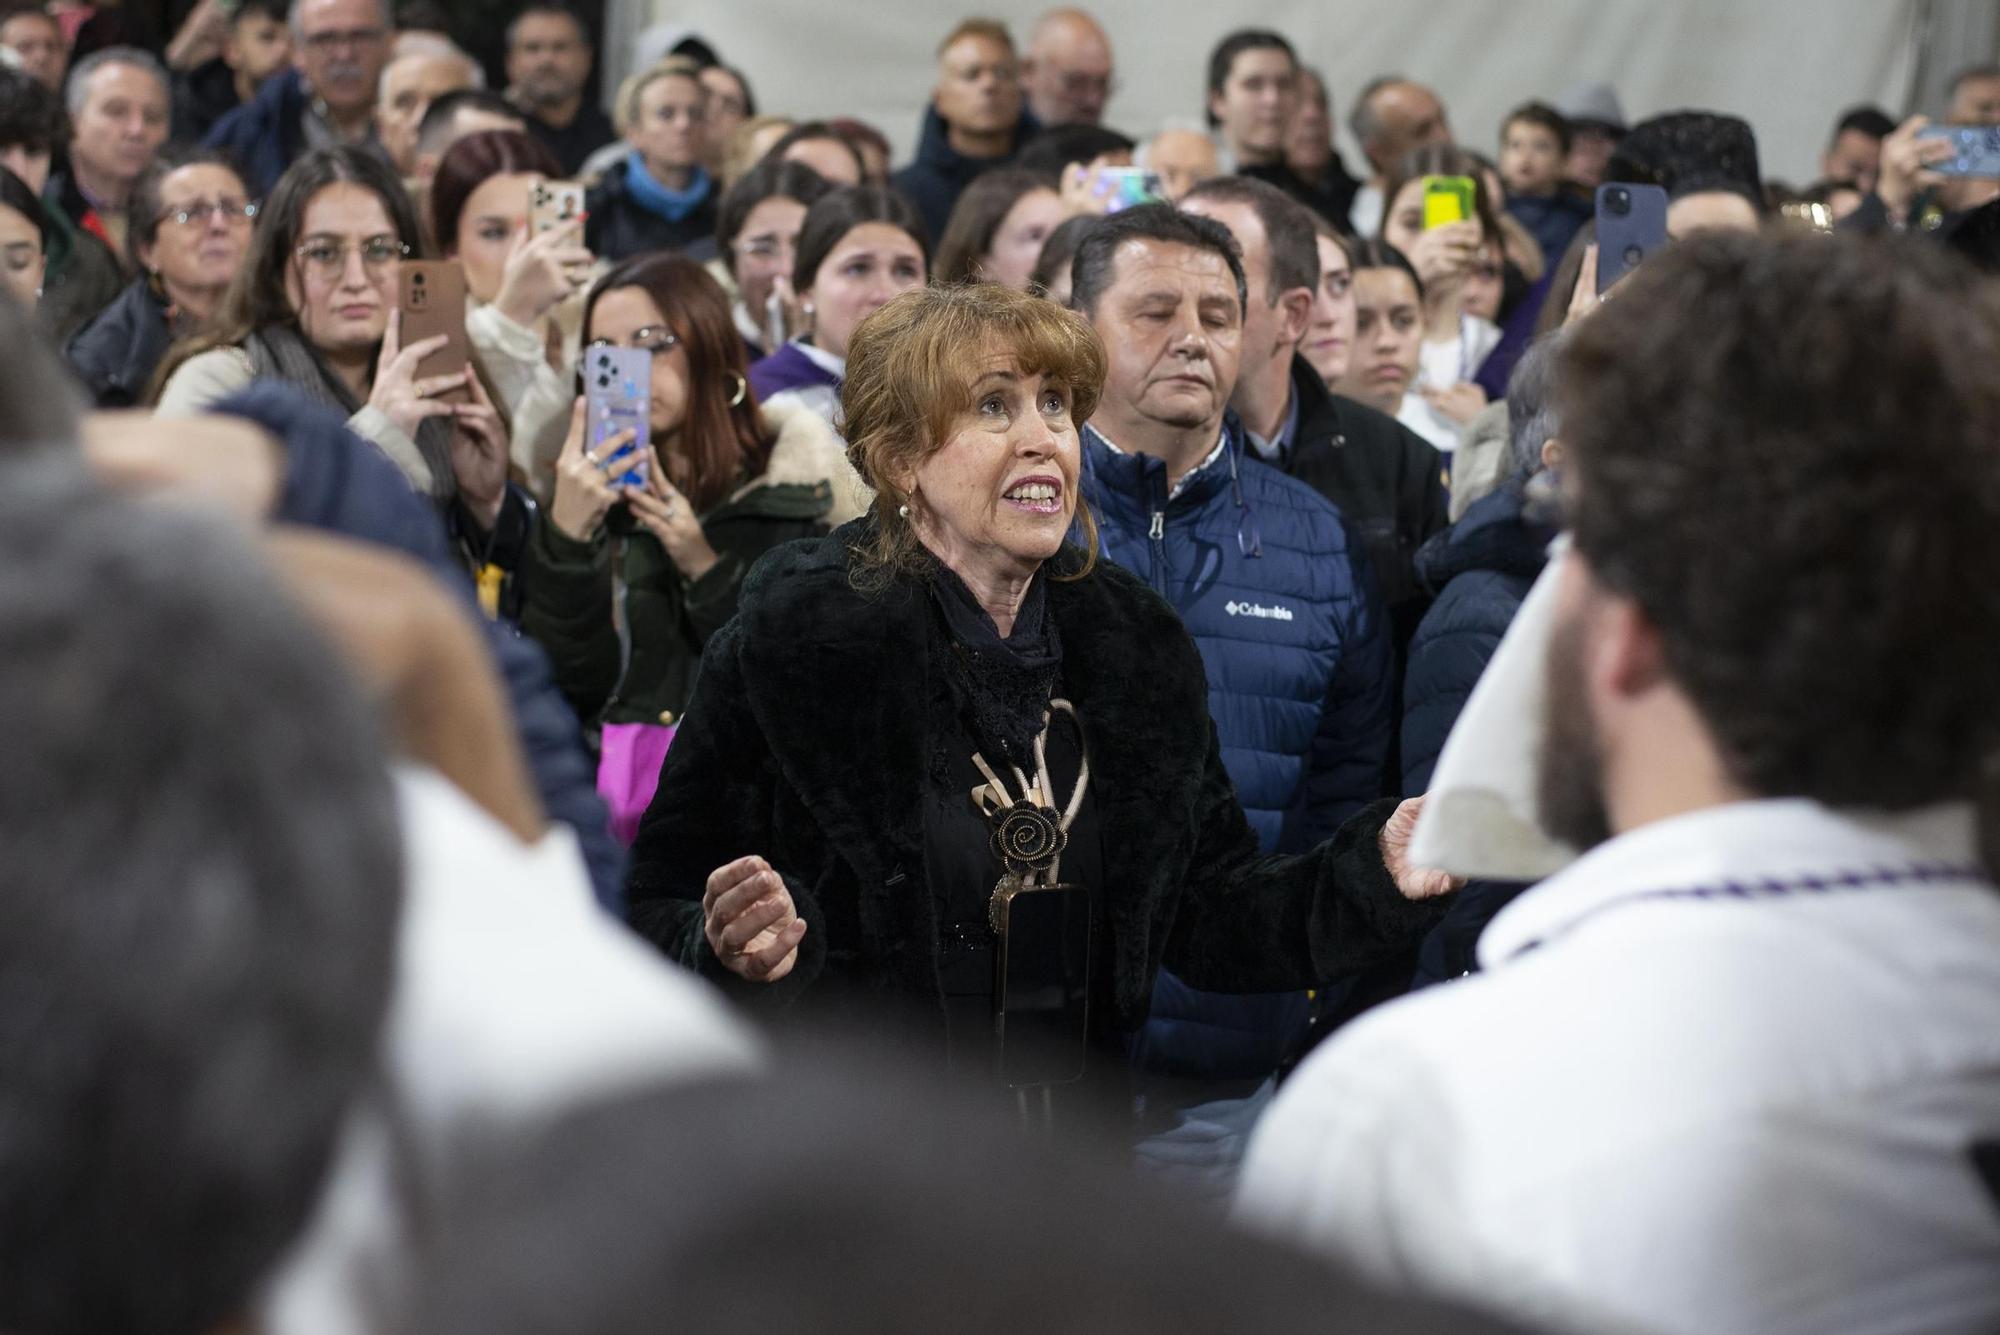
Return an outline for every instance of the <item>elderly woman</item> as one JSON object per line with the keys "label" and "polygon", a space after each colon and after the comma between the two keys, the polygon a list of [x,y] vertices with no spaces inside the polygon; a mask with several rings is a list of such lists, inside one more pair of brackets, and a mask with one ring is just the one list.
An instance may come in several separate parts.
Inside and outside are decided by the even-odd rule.
{"label": "elderly woman", "polygon": [[[1105,354],[1088,325],[1068,310],[995,284],[910,292],[885,305],[856,331],[842,396],[852,460],[877,492],[871,513],[823,538],[777,548],[744,583],[736,619],[709,641],[696,688],[635,845],[629,888],[632,925],[671,955],[755,1004],[821,1012],[852,1002],[908,1001],[945,1020],[954,1064],[985,1063],[1017,982],[1063,973],[1061,961],[1025,959],[1030,950],[1072,951],[1087,934],[1087,1021],[1043,1026],[1075,1047],[1046,1081],[1070,1079],[1089,1045],[1115,1051],[1146,1016],[1154,975],[1163,963],[1202,989],[1249,991],[1303,989],[1405,950],[1438,915],[1427,899],[1452,889],[1449,878],[1408,868],[1402,853],[1415,812],[1379,804],[1302,857],[1261,857],[1220,760],[1198,653],[1171,608],[1130,575],[1065,543],[1074,523],[1095,536],[1078,496],[1079,428],[1096,406]],[[1082,887],[1088,925],[1028,912],[1045,937],[999,935],[1046,887]]]}

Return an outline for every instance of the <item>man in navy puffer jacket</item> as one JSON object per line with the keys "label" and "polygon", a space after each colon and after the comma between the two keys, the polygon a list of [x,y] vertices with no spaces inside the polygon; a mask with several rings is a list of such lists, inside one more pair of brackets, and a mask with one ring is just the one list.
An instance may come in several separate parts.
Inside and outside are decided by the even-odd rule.
{"label": "man in navy puffer jacket", "polygon": [[[1074,261],[1073,299],[1106,344],[1108,373],[1100,405],[1083,434],[1083,490],[1097,518],[1102,554],[1142,577],[1179,611],[1203,658],[1222,755],[1247,815],[1267,851],[1298,851],[1325,839],[1352,812],[1380,795],[1392,721],[1391,655],[1374,585],[1338,511],[1306,484],[1245,460],[1241,428],[1227,412],[1241,350],[1245,276],[1227,228],[1162,204],[1112,214],[1089,233]],[[1305,1020],[1304,995],[1219,999],[1194,992],[1163,973],[1137,1059],[1147,1069],[1191,1077],[1260,1076],[1274,1067],[1284,1044]]]}

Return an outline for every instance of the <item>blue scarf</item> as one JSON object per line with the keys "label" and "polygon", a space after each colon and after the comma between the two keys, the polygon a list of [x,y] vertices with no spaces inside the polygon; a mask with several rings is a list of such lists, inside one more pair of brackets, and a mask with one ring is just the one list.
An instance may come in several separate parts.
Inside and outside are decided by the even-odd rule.
{"label": "blue scarf", "polygon": [[710,178],[704,169],[697,166],[685,190],[676,191],[662,184],[650,175],[638,150],[632,150],[627,157],[626,187],[631,197],[643,208],[672,222],[679,222],[695,211],[706,200],[711,188]]}

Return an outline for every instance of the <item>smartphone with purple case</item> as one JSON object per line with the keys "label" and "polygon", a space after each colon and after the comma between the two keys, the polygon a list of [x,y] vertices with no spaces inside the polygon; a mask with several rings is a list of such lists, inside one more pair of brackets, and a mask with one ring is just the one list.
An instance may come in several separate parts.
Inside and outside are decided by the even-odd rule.
{"label": "smartphone with purple case", "polygon": [[583,353],[588,448],[595,450],[623,431],[633,430],[635,438],[613,456],[608,471],[615,485],[644,487],[646,480],[652,356],[651,351],[603,345],[588,346]]}

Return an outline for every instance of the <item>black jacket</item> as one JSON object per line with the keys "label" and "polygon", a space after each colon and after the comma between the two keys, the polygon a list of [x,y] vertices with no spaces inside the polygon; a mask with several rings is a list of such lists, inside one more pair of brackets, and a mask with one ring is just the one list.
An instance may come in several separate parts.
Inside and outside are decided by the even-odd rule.
{"label": "black jacket", "polygon": [[707,197],[684,218],[674,221],[641,206],[631,195],[626,179],[629,163],[622,161],[614,164],[587,194],[586,243],[593,253],[606,260],[616,261],[643,252],[663,250],[681,251],[698,260],[714,256],[717,209],[716,188],[712,183]]}
{"label": "black jacket", "polygon": [[580,172],[586,160],[595,152],[618,138],[617,130],[602,109],[587,98],[568,126],[556,127],[531,114],[523,114],[530,132],[554,153],[567,176],[574,176]]}
{"label": "black jacket", "polygon": [[71,338],[64,353],[99,409],[128,408],[142,403],[154,374],[172,342],[165,304],[152,291],[149,279],[141,278],[125,288],[117,298]]}
{"label": "black jacket", "polygon": [[66,172],[50,176],[42,196],[50,227],[43,296],[36,313],[38,322],[58,343],[65,341],[112,302],[130,279],[123,260],[96,229],[90,207]]}
{"label": "black jacket", "polygon": [[191,70],[175,74],[173,94],[173,130],[176,141],[197,143],[203,140],[218,122],[242,104],[235,83],[235,72],[218,56]]}
{"label": "black jacket", "polygon": [[925,221],[933,247],[939,241],[958,198],[969,183],[983,172],[1006,164],[1042,127],[1024,107],[1008,152],[998,157],[972,158],[951,147],[948,128],[933,104],[926,109],[919,145],[914,161],[892,175],[891,185],[915,204]]}
{"label": "black jacket", "polygon": [[[781,1010],[811,993],[821,1015],[841,992],[941,1009],[936,898],[925,880],[929,603],[917,578],[899,578],[873,597],[852,588],[852,547],[872,533],[864,519],[768,554],[745,581],[737,617],[709,643],[698,682],[635,844],[627,895],[634,929],[761,1009]],[[1199,656],[1171,607],[1129,574],[1103,561],[1086,578],[1048,583],[1047,606],[1063,642],[1065,690],[1079,713],[1089,750],[1092,801],[1105,850],[1104,884],[1092,887],[1097,948],[1091,976],[1093,1027],[1101,1038],[1135,1030],[1145,1018],[1154,976],[1164,962],[1191,984],[1214,991],[1300,990],[1407,950],[1441,911],[1402,899],[1383,866],[1376,840],[1390,808],[1380,803],[1355,817],[1328,843],[1302,856],[1262,857],[1221,763]],[[778,983],[742,983],[718,964],[703,934],[701,900],[710,871],[754,852],[780,870],[808,928],[794,969]]]}
{"label": "black jacket", "polygon": [[1441,458],[1433,447],[1392,418],[1354,400],[1332,395],[1309,363],[1295,355],[1292,368],[1292,389],[1299,406],[1298,426],[1290,446],[1278,462],[1286,472],[1302,480],[1337,506],[1359,537],[1381,587],[1385,609],[1397,632],[1397,643],[1406,643],[1426,601],[1414,570],[1417,550],[1449,521]]}
{"label": "black jacket", "polygon": [[224,152],[242,169],[246,183],[259,199],[268,196],[286,169],[306,150],[304,119],[313,98],[299,69],[290,67],[267,79],[250,101],[225,114],[211,126],[203,145]]}
{"label": "black jacket", "polygon": [[1238,169],[1238,175],[1275,185],[1314,211],[1344,233],[1350,231],[1349,214],[1361,184],[1348,173],[1337,152],[1316,181],[1298,176],[1286,163],[1243,166]]}
{"label": "black jacket", "polygon": [[1472,504],[1454,527],[1432,539],[1419,553],[1417,567],[1422,582],[1437,597],[1411,640],[1405,687],[1402,741],[1403,791],[1410,796],[1426,791],[1446,737],[1544,565],[1554,530],[1525,516],[1524,480],[1516,476]]}

